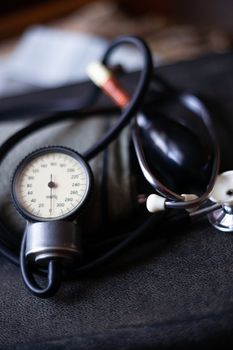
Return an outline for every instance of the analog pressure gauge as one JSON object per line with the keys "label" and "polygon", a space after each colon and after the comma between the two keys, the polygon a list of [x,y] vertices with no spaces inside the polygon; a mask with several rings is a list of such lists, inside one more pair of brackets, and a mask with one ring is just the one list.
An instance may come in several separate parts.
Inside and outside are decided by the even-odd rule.
{"label": "analog pressure gauge", "polygon": [[27,156],[18,166],[14,174],[12,184],[12,194],[15,205],[20,214],[29,221],[44,221],[63,220],[75,218],[79,209],[86,201],[91,188],[92,180],[92,174],[89,166],[83,158],[79,154],[72,150],[64,147],[57,146],[53,146],[40,149]]}

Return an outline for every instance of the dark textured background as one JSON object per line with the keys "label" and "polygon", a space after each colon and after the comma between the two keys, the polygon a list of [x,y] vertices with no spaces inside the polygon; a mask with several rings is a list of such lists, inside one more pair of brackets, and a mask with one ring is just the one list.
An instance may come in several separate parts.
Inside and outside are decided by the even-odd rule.
{"label": "dark textured background", "polygon": [[[40,300],[29,294],[23,285],[18,268],[0,258],[0,345],[1,349],[94,349],[164,349],[211,348],[216,345],[231,349],[233,345],[233,235],[218,232],[209,226],[206,219],[188,226],[173,226],[164,231],[154,229],[154,240],[146,241],[132,247],[104,271],[80,281],[65,283],[57,295],[49,300]],[[222,157],[222,169],[231,169],[233,165],[233,149],[231,145],[233,128],[233,54],[227,54],[207,57],[197,60],[160,68],[156,71],[174,85],[199,93],[209,103],[221,143]]]}

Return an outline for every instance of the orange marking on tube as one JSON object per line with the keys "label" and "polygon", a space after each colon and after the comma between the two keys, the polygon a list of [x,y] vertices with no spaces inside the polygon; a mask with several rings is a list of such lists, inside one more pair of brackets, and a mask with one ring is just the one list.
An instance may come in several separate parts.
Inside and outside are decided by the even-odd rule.
{"label": "orange marking on tube", "polygon": [[110,77],[102,86],[101,84],[101,88],[105,93],[105,94],[109,96],[119,107],[124,108],[128,104],[130,99],[127,93],[123,90],[115,79],[114,77]]}

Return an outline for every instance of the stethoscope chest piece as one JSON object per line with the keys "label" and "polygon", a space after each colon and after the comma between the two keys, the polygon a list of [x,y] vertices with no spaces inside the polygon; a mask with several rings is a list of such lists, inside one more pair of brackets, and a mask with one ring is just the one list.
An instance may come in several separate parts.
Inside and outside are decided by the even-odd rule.
{"label": "stethoscope chest piece", "polygon": [[233,232],[233,171],[226,171],[218,176],[212,192],[211,193],[209,198],[211,201],[220,205],[220,208],[208,214],[208,218],[211,224],[217,229],[224,232]]}

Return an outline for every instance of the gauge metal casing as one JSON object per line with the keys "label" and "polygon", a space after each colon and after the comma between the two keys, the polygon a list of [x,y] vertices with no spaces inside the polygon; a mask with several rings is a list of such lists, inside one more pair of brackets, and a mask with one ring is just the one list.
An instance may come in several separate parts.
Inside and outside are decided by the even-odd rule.
{"label": "gauge metal casing", "polygon": [[[85,205],[87,203],[90,196],[93,185],[93,177],[91,169],[89,165],[81,155],[77,152],[69,148],[62,146],[48,146],[36,150],[31,153],[24,158],[19,164],[16,169],[13,175],[11,185],[11,192],[14,205],[16,209],[24,218],[30,222],[42,222],[60,220],[66,220],[70,221],[75,219],[78,213]],[[24,207],[22,200],[19,195],[19,191],[20,179],[24,170],[34,161],[38,158],[48,155],[49,154],[59,154],[71,157],[82,169],[86,176],[86,186],[85,190],[81,199],[75,207],[63,215],[60,215],[56,217],[40,217],[39,215],[35,215]]]}

